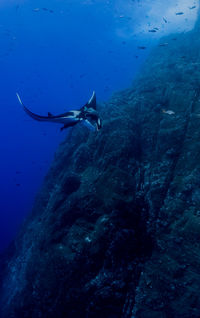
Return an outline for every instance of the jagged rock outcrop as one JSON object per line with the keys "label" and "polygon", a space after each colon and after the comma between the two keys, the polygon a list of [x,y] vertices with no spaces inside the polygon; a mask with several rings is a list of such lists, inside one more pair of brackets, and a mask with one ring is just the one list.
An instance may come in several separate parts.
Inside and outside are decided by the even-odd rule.
{"label": "jagged rock outcrop", "polygon": [[[132,88],[115,95],[109,102],[99,107],[104,124],[102,130],[97,133],[75,127],[59,148],[34,207],[33,212],[26,222],[9,252],[1,261],[1,293],[0,302],[1,318],[13,317],[18,318],[69,318],[172,318],[199,318],[200,314],[199,286],[200,282],[200,105],[200,50],[199,26],[191,33],[167,37],[168,46],[156,48]],[[176,114],[163,113],[162,109],[171,110]]]}

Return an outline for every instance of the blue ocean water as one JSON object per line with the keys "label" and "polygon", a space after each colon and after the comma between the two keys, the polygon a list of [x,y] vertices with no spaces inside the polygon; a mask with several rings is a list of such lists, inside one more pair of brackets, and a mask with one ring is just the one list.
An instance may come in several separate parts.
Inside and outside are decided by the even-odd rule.
{"label": "blue ocean water", "polygon": [[[50,165],[58,145],[65,137],[68,131],[60,132],[60,126],[56,124],[41,123],[34,121],[24,113],[15,96],[18,91],[23,101],[32,111],[44,115],[48,112],[58,114],[68,110],[78,108],[85,104],[95,89],[98,102],[106,100],[116,91],[124,89],[132,85],[133,80],[154,46],[158,44],[162,37],[170,33],[185,32],[193,28],[197,14],[198,2],[191,0],[181,0],[164,2],[163,0],[152,1],[146,0],[64,0],[39,0],[35,1],[25,0],[0,0],[0,104],[1,108],[0,121],[0,170],[1,180],[0,211],[0,251],[4,249],[12,239],[25,217],[31,210],[35,196]],[[184,15],[176,15],[181,11]]]}

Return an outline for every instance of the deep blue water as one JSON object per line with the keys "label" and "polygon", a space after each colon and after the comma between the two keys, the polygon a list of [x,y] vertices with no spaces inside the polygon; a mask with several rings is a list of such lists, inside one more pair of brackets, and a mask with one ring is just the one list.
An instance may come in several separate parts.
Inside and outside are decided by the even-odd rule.
{"label": "deep blue water", "polygon": [[[58,145],[66,137],[67,131],[61,133],[57,124],[41,123],[34,121],[25,114],[17,101],[16,94],[18,91],[24,103],[33,111],[40,114],[46,115],[48,111],[57,114],[73,108],[78,108],[87,102],[95,89],[98,101],[106,100],[116,91],[129,87],[146,58],[162,36],[172,32],[185,32],[192,28],[196,17],[197,7],[193,10],[188,9],[189,5],[197,5],[196,1],[186,0],[175,2],[171,0],[163,5],[163,1],[134,0],[82,0],[40,0],[36,1],[24,0],[0,0],[0,104],[1,108],[0,119],[0,179],[1,183],[0,208],[0,250],[6,247],[15,234],[24,217],[31,211],[35,195],[39,189]],[[184,16],[176,16],[174,12],[184,10]],[[153,27],[158,27],[156,34],[147,31]],[[137,46],[147,46],[146,50],[140,50]]]}

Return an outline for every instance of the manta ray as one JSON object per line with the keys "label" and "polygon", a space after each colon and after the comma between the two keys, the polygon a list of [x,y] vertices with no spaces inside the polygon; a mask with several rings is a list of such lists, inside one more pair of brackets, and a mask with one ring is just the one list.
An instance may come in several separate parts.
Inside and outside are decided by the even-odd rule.
{"label": "manta ray", "polygon": [[58,123],[64,125],[60,128],[62,132],[62,130],[76,125],[77,124],[82,122],[85,125],[90,129],[93,130],[99,130],[102,126],[101,120],[96,110],[96,95],[94,91],[93,92],[92,96],[90,99],[85,105],[78,110],[71,110],[62,114],[56,115],[54,115],[49,112],[48,111],[48,116],[42,116],[34,113],[29,110],[23,103],[18,93],[16,93],[17,97],[25,112],[32,118],[38,121],[42,121]]}

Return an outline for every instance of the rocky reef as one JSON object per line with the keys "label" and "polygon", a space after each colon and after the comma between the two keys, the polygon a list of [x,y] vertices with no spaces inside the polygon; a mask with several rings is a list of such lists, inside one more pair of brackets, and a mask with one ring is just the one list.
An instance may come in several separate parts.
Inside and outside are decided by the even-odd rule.
{"label": "rocky reef", "polygon": [[103,128],[97,133],[75,127],[70,132],[67,138],[60,146],[41,190],[37,197],[32,213],[27,219],[15,241],[7,252],[2,256],[0,264],[1,272],[0,280],[1,284],[0,303],[1,318],[131,318],[200,318],[200,299],[199,295],[200,277],[200,75],[200,29],[198,23],[194,31],[188,33],[170,36],[163,40],[169,44],[155,48],[137,79],[129,89],[116,94],[106,103],[98,106],[103,122]]}

